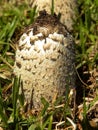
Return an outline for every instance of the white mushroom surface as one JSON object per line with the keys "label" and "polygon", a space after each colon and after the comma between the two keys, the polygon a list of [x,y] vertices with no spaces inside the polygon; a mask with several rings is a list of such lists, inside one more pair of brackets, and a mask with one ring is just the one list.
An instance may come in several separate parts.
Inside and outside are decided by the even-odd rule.
{"label": "white mushroom surface", "polygon": [[[75,87],[75,70],[74,66],[75,62],[75,58],[74,45],[73,38],[63,24],[61,24],[55,16],[48,15],[48,14],[44,12],[36,20],[33,25],[32,25],[26,29],[26,30],[20,38],[18,43],[18,47],[16,51],[15,63],[14,68],[14,74],[19,77],[20,75],[23,82],[23,89],[25,98],[25,102],[30,105],[31,103],[33,108],[37,108],[41,107],[41,97],[44,97],[48,102],[52,103],[52,101],[56,95],[57,93],[57,97],[64,96],[66,91],[66,87],[73,88]],[[50,22],[48,21],[51,20]]]}

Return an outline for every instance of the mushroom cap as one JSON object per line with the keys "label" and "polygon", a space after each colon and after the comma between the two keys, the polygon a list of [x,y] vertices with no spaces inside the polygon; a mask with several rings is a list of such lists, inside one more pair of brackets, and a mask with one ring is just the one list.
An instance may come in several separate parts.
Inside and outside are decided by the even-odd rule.
{"label": "mushroom cap", "polygon": [[50,104],[52,103],[55,96],[57,95],[57,98],[63,96],[61,97],[65,96],[66,90],[66,88],[70,89],[75,87],[75,66],[74,68],[75,60],[75,54],[73,38],[64,25],[60,23],[56,15],[52,16],[53,15],[48,14],[44,11],[40,12],[40,16],[36,19],[34,23],[25,29],[22,35],[19,40],[18,45],[16,52],[14,68],[14,74],[17,76],[21,76],[21,79],[23,83],[23,90],[25,98],[25,102],[32,108],[32,107],[37,108],[41,107],[41,97],[44,97]]}

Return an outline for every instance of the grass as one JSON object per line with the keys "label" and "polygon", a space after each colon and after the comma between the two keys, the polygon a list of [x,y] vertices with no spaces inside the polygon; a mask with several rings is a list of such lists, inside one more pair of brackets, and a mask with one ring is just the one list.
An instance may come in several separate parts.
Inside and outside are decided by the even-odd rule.
{"label": "grass", "polygon": [[[75,24],[75,31],[77,31],[77,36],[75,32],[76,39],[79,39],[80,40],[80,44],[77,47],[77,48],[79,55],[77,55],[77,61],[78,61],[82,64],[78,64],[77,68],[81,67],[83,64],[87,63],[90,69],[91,66],[91,69],[98,60],[98,55],[97,50],[96,50],[94,57],[91,60],[90,53],[92,53],[94,47],[97,46],[98,42],[98,36],[97,38],[98,30],[97,28],[98,24],[98,16],[96,12],[98,11],[98,2],[95,0],[93,3],[92,0],[85,1],[83,0],[84,1],[79,0],[80,9],[78,10],[80,10],[80,14],[77,18],[76,22],[77,26]],[[96,48],[97,49],[98,49],[98,48]]]}
{"label": "grass", "polygon": [[[56,101],[52,108],[49,108],[49,103],[43,98],[42,97],[42,102],[44,107],[40,113],[39,114],[35,111],[29,111],[29,113],[26,113],[23,111],[24,107],[24,100],[22,95],[19,95],[18,91],[20,83],[20,79],[14,78],[13,77],[12,73],[13,69],[15,52],[15,42],[15,38],[17,35],[20,29],[30,24],[34,21],[35,16],[37,15],[36,8],[32,8],[25,2],[16,6],[14,0],[13,1],[14,4],[1,0],[0,3],[1,7],[0,8],[0,126],[5,130],[27,130],[44,130],[47,128],[48,130],[57,129],[55,128],[72,130],[74,125],[77,124],[78,116],[74,117],[73,116],[72,110],[69,105],[69,99],[67,94],[67,100],[65,104],[59,105],[59,101]],[[81,79],[88,86],[84,88],[82,83],[82,87],[85,91],[82,97],[84,100],[78,104],[78,105],[82,103],[83,104],[83,123],[79,123],[85,130],[88,129],[87,123],[86,114],[89,108],[90,107],[95,103],[91,101],[90,106],[86,106],[86,102],[85,97],[89,96],[89,91],[94,91],[92,95],[95,101],[98,99],[97,90],[92,81],[88,82],[89,79],[85,82],[84,78],[86,78],[85,73],[92,74],[91,73],[95,68],[96,72],[98,68],[97,64],[98,62],[98,10],[98,2],[97,0],[91,1],[93,0],[78,0],[79,6],[79,14],[76,19],[75,22],[73,34],[75,38],[76,44],[76,68],[78,73],[81,74],[82,72],[82,76],[80,75]],[[51,12],[53,15],[54,11],[54,1],[52,1],[52,5]],[[19,100],[20,106],[18,107],[17,108],[18,98]],[[90,88],[90,85],[93,85],[93,88]],[[97,81],[96,79],[95,83],[97,86]],[[87,78],[93,77],[91,75]],[[77,88],[80,89],[80,86]]]}

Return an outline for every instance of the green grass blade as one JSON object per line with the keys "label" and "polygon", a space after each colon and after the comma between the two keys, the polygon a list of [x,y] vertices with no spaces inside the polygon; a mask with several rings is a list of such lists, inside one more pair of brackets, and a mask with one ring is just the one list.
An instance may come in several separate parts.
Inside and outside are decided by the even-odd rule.
{"label": "green grass blade", "polygon": [[41,101],[44,106],[43,111],[42,109],[41,116],[43,116],[44,115],[49,106],[49,103],[45,100],[46,99],[42,97],[41,100]]}
{"label": "green grass blade", "polygon": [[16,28],[19,21],[17,17],[15,15],[14,19],[13,19],[11,24],[10,25],[9,31],[8,34],[8,41],[10,41],[12,36],[13,36],[14,33]]}
{"label": "green grass blade", "polygon": [[51,114],[49,121],[48,130],[52,130],[52,128],[53,116]]}
{"label": "green grass blade", "polygon": [[13,111],[14,121],[16,121],[18,117],[17,116],[17,109],[18,111],[17,106],[18,95],[20,82],[20,78],[15,77],[14,79],[13,90],[12,94],[14,95],[12,96],[13,102]]}
{"label": "green grass blade", "polygon": [[54,0],[52,0],[51,3],[52,3],[51,10],[51,15],[54,15]]}

